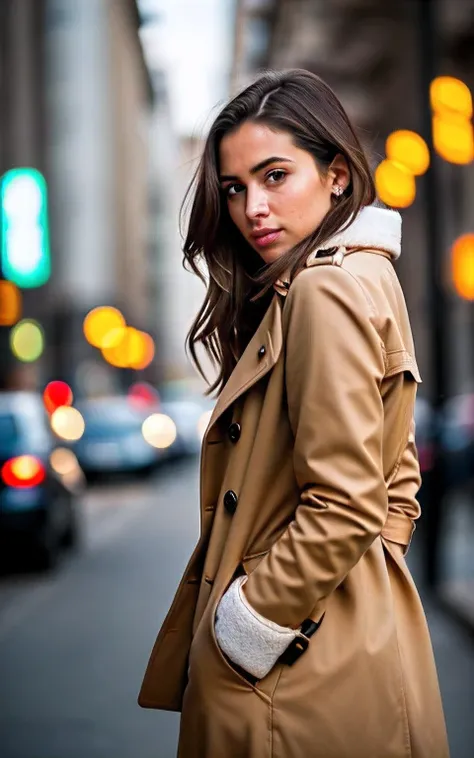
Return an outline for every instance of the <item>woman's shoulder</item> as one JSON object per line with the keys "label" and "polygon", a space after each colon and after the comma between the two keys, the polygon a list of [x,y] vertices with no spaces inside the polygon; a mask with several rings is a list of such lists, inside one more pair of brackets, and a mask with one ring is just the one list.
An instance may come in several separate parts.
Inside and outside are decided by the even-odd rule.
{"label": "woman's shoulder", "polygon": [[[326,258],[317,259],[317,265],[307,265],[294,279],[290,286],[287,297],[288,303],[288,310],[293,310],[295,302],[299,305],[298,310],[312,308],[319,311],[327,300],[340,302],[341,306],[350,310],[365,310],[369,316],[375,314],[375,307],[365,283],[366,276],[364,275],[365,265],[363,260],[365,256],[363,251],[337,258],[337,254]],[[357,259],[353,265],[349,265],[350,259]]]}

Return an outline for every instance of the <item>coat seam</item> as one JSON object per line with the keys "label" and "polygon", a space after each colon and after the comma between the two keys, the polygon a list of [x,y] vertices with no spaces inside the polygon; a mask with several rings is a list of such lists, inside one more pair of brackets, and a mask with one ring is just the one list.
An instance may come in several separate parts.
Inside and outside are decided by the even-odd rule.
{"label": "coat seam", "polygon": [[[391,585],[390,574],[389,576],[391,599],[391,604],[395,627],[395,632],[397,656],[399,671],[400,690],[401,694],[403,717],[404,747],[407,752],[406,754],[406,758],[413,758],[410,730],[408,715],[406,692],[405,686],[403,666],[398,633],[397,616],[393,594],[393,589]],[[388,565],[387,567],[387,574],[388,572]]]}
{"label": "coat seam", "polygon": [[275,721],[274,706],[274,698],[276,690],[283,672],[283,668],[281,668],[270,695],[269,716],[270,740],[270,758],[274,758],[274,725]]}

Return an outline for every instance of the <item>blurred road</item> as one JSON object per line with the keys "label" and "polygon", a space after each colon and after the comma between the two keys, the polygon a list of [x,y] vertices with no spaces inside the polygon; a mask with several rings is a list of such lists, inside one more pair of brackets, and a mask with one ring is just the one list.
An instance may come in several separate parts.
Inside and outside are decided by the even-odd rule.
{"label": "blurred road", "polygon": [[[0,755],[4,758],[174,758],[178,723],[176,714],[140,710],[135,699],[154,637],[197,536],[198,463],[192,460],[165,468],[150,480],[93,487],[84,499],[85,547],[77,556],[67,558],[56,574],[46,579],[26,575],[0,578]],[[471,758],[474,741],[474,723],[471,716],[474,703],[474,649],[471,642],[436,608],[426,604],[438,664],[450,736],[452,758]],[[411,562],[416,575],[416,538],[411,551]]]}
{"label": "blurred road", "polygon": [[149,651],[194,543],[198,526],[197,504],[198,480],[197,462],[170,465],[151,480],[94,487],[85,497],[85,548],[78,556],[69,558],[51,579],[17,576],[0,578],[0,755],[4,758],[170,758],[175,755],[178,718],[173,714],[140,710],[136,698]]}

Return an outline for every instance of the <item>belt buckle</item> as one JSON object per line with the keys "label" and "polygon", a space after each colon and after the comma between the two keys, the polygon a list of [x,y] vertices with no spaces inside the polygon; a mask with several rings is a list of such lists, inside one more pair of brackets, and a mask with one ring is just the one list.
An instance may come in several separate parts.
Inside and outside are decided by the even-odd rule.
{"label": "belt buckle", "polygon": [[294,638],[294,639],[280,657],[279,661],[291,667],[307,649],[310,641],[308,637],[301,634]]}
{"label": "belt buckle", "polygon": [[279,662],[292,666],[301,656],[307,649],[310,643],[310,639],[322,623],[325,613],[323,614],[318,622],[316,622],[311,619],[305,619],[302,624],[299,634],[294,639],[280,657]]}

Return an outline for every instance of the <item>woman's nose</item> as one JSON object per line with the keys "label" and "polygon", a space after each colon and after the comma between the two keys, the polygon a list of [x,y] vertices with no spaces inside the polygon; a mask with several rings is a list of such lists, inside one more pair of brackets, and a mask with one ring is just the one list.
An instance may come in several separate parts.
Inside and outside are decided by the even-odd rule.
{"label": "woman's nose", "polygon": [[248,188],[247,195],[246,214],[249,220],[268,215],[269,212],[267,199],[265,193],[257,190],[252,191]]}

